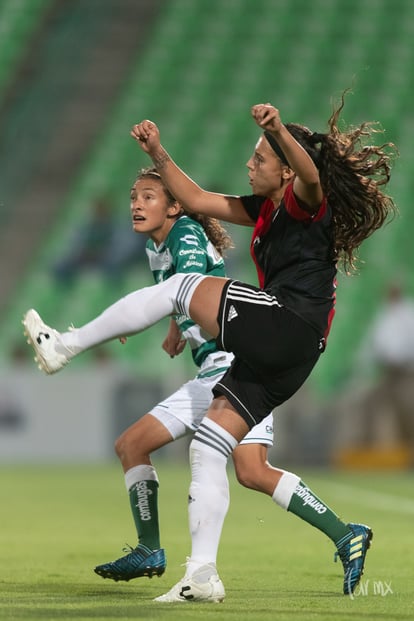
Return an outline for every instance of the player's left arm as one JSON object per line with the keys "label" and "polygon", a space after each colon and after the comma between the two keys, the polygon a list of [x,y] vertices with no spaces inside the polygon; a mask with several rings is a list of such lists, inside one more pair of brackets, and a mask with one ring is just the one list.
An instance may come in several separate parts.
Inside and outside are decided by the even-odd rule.
{"label": "player's left arm", "polygon": [[323,191],[320,183],[319,172],[316,166],[311,158],[304,148],[298,143],[283,124],[280,117],[279,110],[270,104],[259,104],[252,107],[252,115],[258,125],[263,129],[270,132],[280,147],[289,163],[289,165],[295,174],[293,185],[293,189],[296,196],[310,214],[315,213],[319,210],[323,199]]}

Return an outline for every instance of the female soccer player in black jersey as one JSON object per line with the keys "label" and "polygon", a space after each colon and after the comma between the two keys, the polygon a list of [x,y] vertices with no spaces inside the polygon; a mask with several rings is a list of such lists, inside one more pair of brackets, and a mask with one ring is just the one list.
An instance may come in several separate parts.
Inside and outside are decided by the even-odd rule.
{"label": "female soccer player in black jersey", "polygon": [[[325,347],[334,311],[336,269],[339,261],[348,269],[353,267],[357,249],[366,238],[383,224],[394,210],[394,203],[381,189],[389,180],[393,145],[373,146],[366,143],[374,128],[368,123],[341,133],[338,127],[338,119],[344,100],[328,121],[328,133],[316,134],[302,125],[282,123],[278,110],[270,104],[257,104],[251,110],[253,119],[264,132],[247,164],[253,195],[249,197],[224,195],[205,191],[180,170],[161,145],[158,127],[153,122],[146,120],[134,126],[131,134],[150,157],[171,193],[189,210],[253,228],[251,251],[258,270],[260,288],[229,279],[192,274],[176,274],[165,282],[130,294],[107,309],[99,317],[77,330],[60,333],[43,323],[36,311],[28,311],[24,320],[26,333],[35,349],[39,366],[48,373],[55,373],[77,354],[107,340],[140,332],[171,313],[185,313],[217,340],[219,348],[235,353],[235,361],[214,389],[215,397],[191,444],[192,482],[190,488],[191,508],[199,517],[193,521],[199,525],[192,533],[193,549],[184,578],[157,601],[219,600],[224,597],[214,560],[195,555],[194,542],[203,531],[208,531],[210,517],[226,483],[226,463],[231,452],[252,426],[295,393],[309,375]],[[301,515],[313,513],[315,527],[323,529],[334,542],[344,567],[344,593],[352,593],[361,578],[366,554],[372,535],[371,528],[361,524],[345,524],[294,475],[269,469],[262,482],[262,490],[287,509]]]}

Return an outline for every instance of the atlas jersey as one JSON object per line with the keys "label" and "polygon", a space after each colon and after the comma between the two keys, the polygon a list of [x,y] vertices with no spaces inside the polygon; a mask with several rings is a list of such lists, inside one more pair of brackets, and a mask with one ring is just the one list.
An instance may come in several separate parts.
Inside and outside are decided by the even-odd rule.
{"label": "atlas jersey", "polygon": [[257,269],[260,287],[273,296],[282,304],[315,328],[320,336],[326,340],[334,314],[336,279],[336,264],[333,247],[331,210],[324,199],[317,213],[312,216],[301,207],[293,192],[293,184],[289,184],[278,210],[275,211],[273,202],[269,199],[253,195],[241,197],[245,210],[256,223],[253,233],[250,250]]}
{"label": "atlas jersey", "polygon": [[[225,268],[223,259],[209,240],[202,226],[197,222],[188,216],[182,215],[174,224],[165,240],[158,247],[153,240],[149,239],[145,245],[150,267],[156,283],[166,280],[176,273],[188,273],[195,272],[212,276],[225,276]],[[216,339],[211,339],[201,328],[185,315],[176,315],[174,317],[184,337],[190,345],[194,362],[197,366],[201,367],[207,356],[212,353],[217,351]],[[228,360],[224,366],[228,366]]]}

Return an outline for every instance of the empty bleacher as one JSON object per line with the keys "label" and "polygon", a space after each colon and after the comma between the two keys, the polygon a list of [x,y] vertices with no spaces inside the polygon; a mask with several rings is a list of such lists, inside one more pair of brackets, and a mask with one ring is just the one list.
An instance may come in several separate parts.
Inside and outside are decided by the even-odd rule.
{"label": "empty bleacher", "polygon": [[[116,290],[94,273],[85,274],[68,294],[53,285],[48,269],[72,226],[79,222],[96,195],[111,195],[115,211],[128,217],[128,190],[138,168],[150,162],[129,137],[129,126],[143,118],[151,118],[160,125],[163,143],[180,165],[202,185],[231,193],[249,193],[245,165],[259,132],[249,116],[250,104],[268,100],[280,108],[283,120],[303,122],[318,131],[324,131],[333,103],[345,88],[352,87],[343,116],[347,123],[355,124],[365,120],[379,120],[386,130],[384,140],[396,141],[401,153],[390,189],[400,209],[399,218],[364,244],[360,274],[352,278],[339,277],[338,308],[327,356],[323,356],[313,379],[321,391],[338,387],[352,369],[352,356],[388,281],[400,272],[406,277],[407,289],[414,292],[412,235],[414,223],[410,206],[413,126],[410,104],[414,88],[412,67],[414,63],[414,4],[409,0],[313,0],[199,0],[169,0],[158,15],[144,49],[140,51],[114,105],[108,113],[95,146],[85,154],[82,170],[74,179],[55,217],[50,233],[38,249],[0,327],[3,360],[9,355],[10,347],[20,336],[19,318],[27,307],[38,307],[51,324],[63,329],[68,322],[83,323],[122,293],[151,281],[145,265],[137,265]],[[132,365],[156,372],[163,326],[139,337],[143,347],[122,348],[111,345],[111,353]],[[254,279],[248,255],[249,230],[231,228],[239,250],[231,261],[233,276]]]}

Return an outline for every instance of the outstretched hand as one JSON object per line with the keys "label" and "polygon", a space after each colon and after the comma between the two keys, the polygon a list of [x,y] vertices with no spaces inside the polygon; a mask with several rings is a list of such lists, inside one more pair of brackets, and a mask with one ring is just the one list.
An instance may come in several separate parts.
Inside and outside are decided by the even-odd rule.
{"label": "outstretched hand", "polygon": [[162,344],[162,347],[167,354],[172,358],[182,353],[186,345],[186,341],[183,337],[181,332],[175,320],[171,318],[167,335]]}
{"label": "outstretched hand", "polygon": [[251,112],[252,116],[258,126],[264,130],[272,132],[279,132],[282,126],[282,122],[280,116],[279,110],[269,103],[265,104],[257,104],[251,107]]}
{"label": "outstretched hand", "polygon": [[133,126],[131,130],[130,134],[138,143],[144,152],[150,154],[156,151],[160,144],[160,137],[159,130],[156,124],[149,120],[145,120],[140,123]]}
{"label": "outstretched hand", "polygon": [[172,358],[180,354],[184,351],[187,341],[181,337],[179,340],[175,340],[171,339],[167,336],[163,342],[162,345],[163,350]]}

